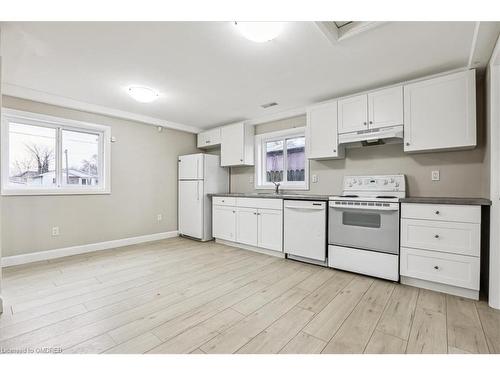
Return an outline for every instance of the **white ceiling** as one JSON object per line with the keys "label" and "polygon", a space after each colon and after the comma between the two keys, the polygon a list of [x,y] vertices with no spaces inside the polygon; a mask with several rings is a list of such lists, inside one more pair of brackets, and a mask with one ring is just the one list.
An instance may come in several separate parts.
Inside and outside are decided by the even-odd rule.
{"label": "white ceiling", "polygon": [[[476,22],[390,22],[335,44],[330,43],[313,22],[290,22],[278,39],[265,43],[254,43],[243,38],[230,22],[157,22],[153,23],[111,22],[97,23],[16,22],[1,24],[1,53],[3,57],[3,92],[20,96],[33,91],[130,113],[187,125],[186,129],[205,128],[245,119],[252,119],[345,94],[468,65],[472,45],[479,46],[482,50],[473,52],[473,62],[478,59],[480,67],[486,64],[498,32],[498,24],[483,27],[473,43]],[[130,98],[124,89],[131,84],[147,85],[162,92],[160,99],[152,103],[140,104]],[[274,101],[280,105],[265,110],[260,105]]]}

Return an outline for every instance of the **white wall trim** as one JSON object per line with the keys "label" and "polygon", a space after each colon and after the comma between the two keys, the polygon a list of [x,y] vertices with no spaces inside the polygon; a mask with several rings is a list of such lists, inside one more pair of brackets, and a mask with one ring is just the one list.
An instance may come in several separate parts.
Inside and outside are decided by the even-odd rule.
{"label": "white wall trim", "polygon": [[149,125],[164,127],[196,134],[202,131],[202,129],[195,127],[174,122],[156,118],[140,114],[125,111],[98,105],[84,102],[69,98],[45,92],[7,83],[2,83],[1,91],[3,95],[26,99],[67,108],[79,110],[118,118],[140,122]]}
{"label": "white wall trim", "polygon": [[476,49],[478,33],[479,33],[480,22],[476,20],[473,33],[470,50],[469,55],[467,68],[472,68],[473,64],[473,61]]}
{"label": "white wall trim", "polygon": [[487,104],[487,126],[489,127],[490,137],[490,197],[492,204],[490,211],[490,217],[489,282],[489,295],[488,299],[489,306],[496,309],[500,309],[500,237],[498,231],[500,224],[500,150],[499,152],[500,144],[500,37],[497,41],[487,69],[487,92],[486,96]]}
{"label": "white wall trim", "polygon": [[63,257],[68,256],[104,250],[119,247],[154,241],[170,238],[178,236],[178,231],[171,231],[167,232],[164,232],[140,236],[95,243],[74,246],[44,251],[35,252],[7,257],[2,257],[1,262],[2,267],[13,266]]}

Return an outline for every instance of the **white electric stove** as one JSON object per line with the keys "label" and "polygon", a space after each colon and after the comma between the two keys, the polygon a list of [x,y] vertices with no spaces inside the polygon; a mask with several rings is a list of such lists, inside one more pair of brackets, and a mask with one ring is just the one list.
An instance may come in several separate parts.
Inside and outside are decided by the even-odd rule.
{"label": "white electric stove", "polygon": [[343,183],[343,192],[341,196],[333,196],[329,198],[329,236],[328,263],[331,267],[396,281],[399,280],[399,199],[406,196],[405,175],[384,175],[382,176],[345,176]]}

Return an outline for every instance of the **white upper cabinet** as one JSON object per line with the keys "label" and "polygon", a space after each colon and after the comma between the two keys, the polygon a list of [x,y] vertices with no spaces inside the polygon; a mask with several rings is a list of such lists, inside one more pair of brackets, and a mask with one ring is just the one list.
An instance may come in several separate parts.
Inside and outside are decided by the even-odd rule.
{"label": "white upper cabinet", "polygon": [[475,87],[475,70],[470,70],[410,84],[404,86],[404,150],[409,152],[414,151],[431,151],[464,148],[470,148],[476,146],[476,110]]}
{"label": "white upper cabinet", "polygon": [[403,86],[399,86],[368,93],[368,128],[377,128],[401,125],[403,124]]}
{"label": "white upper cabinet", "polygon": [[338,101],[338,133],[341,134],[365,130],[399,125],[403,125],[403,90],[402,86],[398,86],[380,90],[343,99]]}
{"label": "white upper cabinet", "polygon": [[344,157],[344,149],[338,145],[338,119],[337,102],[332,102],[308,108],[307,113],[306,139],[307,153],[309,159],[323,159],[340,158]]}
{"label": "white upper cabinet", "polygon": [[344,99],[338,100],[338,133],[348,133],[367,129],[368,125],[368,117],[367,94],[351,97]]}
{"label": "white upper cabinet", "polygon": [[197,147],[200,148],[208,148],[222,144],[221,143],[221,128],[219,127],[220,128],[211,129],[198,134],[197,139]]}
{"label": "white upper cabinet", "polygon": [[254,130],[253,126],[247,125],[243,122],[233,124],[224,126],[221,129],[221,166],[254,165]]}

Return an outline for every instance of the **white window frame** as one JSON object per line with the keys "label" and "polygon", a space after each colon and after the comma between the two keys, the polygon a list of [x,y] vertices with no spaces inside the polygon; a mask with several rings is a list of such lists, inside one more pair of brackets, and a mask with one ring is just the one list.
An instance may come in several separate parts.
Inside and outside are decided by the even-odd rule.
{"label": "white window frame", "polygon": [[[265,154],[266,150],[265,146],[266,142],[283,140],[284,148],[284,171],[283,176],[285,180],[287,176],[287,160],[286,139],[297,137],[306,137],[305,127],[299,127],[301,128],[296,128],[260,134],[255,136],[255,153],[256,157],[255,170],[255,189],[274,189],[275,185],[271,182],[266,182],[266,167],[265,163],[266,161]],[[307,147],[305,147],[305,164],[304,181],[284,181],[280,182],[280,189],[285,190],[309,190],[309,161],[307,153]]]}
{"label": "white window frame", "polygon": [[[106,126],[34,113],[10,109],[2,107],[1,132],[0,146],[1,148],[1,195],[78,195],[111,194],[111,128]],[[56,173],[56,180],[59,184],[51,188],[31,186],[23,188],[13,187],[9,184],[9,126],[10,122],[18,122],[31,125],[57,129],[56,144],[56,170],[60,174]],[[94,188],[68,186],[61,183],[62,179],[61,170],[59,164],[61,156],[61,148],[62,130],[66,130],[86,132],[91,132],[99,135],[99,186]]]}

